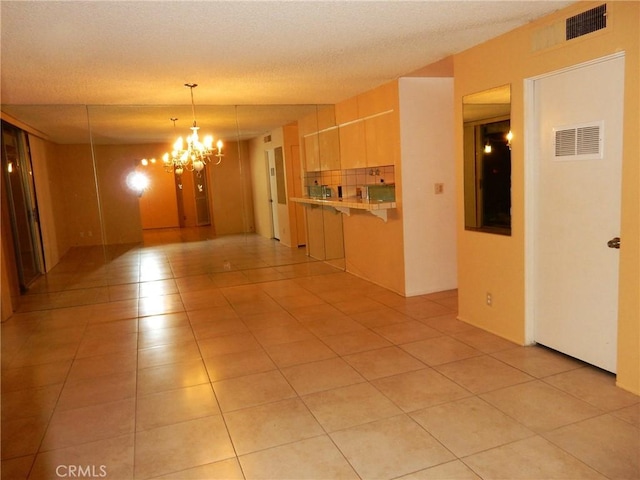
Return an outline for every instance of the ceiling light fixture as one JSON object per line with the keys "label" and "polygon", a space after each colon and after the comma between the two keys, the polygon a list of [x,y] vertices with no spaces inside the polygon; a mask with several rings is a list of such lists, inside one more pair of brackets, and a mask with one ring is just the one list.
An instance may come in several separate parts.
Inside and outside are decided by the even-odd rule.
{"label": "ceiling light fixture", "polygon": [[[202,172],[206,164],[212,162],[212,157],[216,157],[217,160],[213,161],[214,166],[221,163],[223,155],[222,151],[223,143],[219,139],[214,147],[214,137],[208,134],[201,143],[199,139],[198,132],[199,128],[196,121],[195,108],[193,90],[198,85],[193,83],[189,83],[184,85],[189,88],[191,93],[191,102],[193,118],[192,133],[186,139],[186,147],[185,147],[183,138],[179,137],[173,145],[173,152],[163,154],[163,162],[165,169],[169,172],[173,172],[180,176],[185,170],[190,171]],[[175,122],[178,118],[172,118],[175,129]]]}

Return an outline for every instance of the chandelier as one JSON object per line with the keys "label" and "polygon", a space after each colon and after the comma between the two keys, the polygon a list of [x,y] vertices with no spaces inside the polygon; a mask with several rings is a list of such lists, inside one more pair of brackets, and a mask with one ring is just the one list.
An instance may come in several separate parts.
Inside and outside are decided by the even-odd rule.
{"label": "chandelier", "polygon": [[[191,101],[193,120],[193,124],[190,128],[192,132],[186,139],[186,145],[182,137],[179,137],[173,145],[173,150],[164,154],[162,159],[165,170],[180,175],[185,171],[195,171],[199,173],[202,171],[207,163],[220,164],[223,156],[222,150],[223,142],[219,139],[214,147],[214,137],[208,134],[201,142],[198,133],[199,128],[196,122],[195,107],[193,93],[193,89],[198,85],[193,83],[189,83],[184,85],[189,88],[191,93]],[[172,118],[175,130],[175,122],[178,118]]]}

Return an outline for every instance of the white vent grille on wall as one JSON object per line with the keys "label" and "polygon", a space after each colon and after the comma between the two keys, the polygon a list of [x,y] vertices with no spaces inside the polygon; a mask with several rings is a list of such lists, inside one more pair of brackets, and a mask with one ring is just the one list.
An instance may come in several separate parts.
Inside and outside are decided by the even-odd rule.
{"label": "white vent grille on wall", "polygon": [[604,125],[602,121],[584,124],[559,127],[553,129],[554,133],[554,154],[555,160],[594,160],[603,158],[603,135]]}

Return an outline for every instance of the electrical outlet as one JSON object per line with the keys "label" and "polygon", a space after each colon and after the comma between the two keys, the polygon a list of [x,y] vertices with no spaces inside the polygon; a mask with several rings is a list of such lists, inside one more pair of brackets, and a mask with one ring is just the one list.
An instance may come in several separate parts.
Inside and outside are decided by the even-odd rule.
{"label": "electrical outlet", "polygon": [[435,183],[434,186],[434,190],[435,194],[443,194],[444,192],[444,184],[442,183]]}
{"label": "electrical outlet", "polygon": [[487,291],[486,298],[486,303],[488,306],[492,306],[492,294],[488,292]]}

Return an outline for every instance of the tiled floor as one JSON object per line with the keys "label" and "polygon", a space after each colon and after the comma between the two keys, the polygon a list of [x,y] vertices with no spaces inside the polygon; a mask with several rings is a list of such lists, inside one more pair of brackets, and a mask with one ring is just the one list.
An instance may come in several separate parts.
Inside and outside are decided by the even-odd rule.
{"label": "tiled floor", "polygon": [[208,241],[208,229],[146,232],[144,247],[125,246],[106,252],[112,260],[105,264],[103,249],[75,249],[25,296],[21,311],[2,325],[2,479],[51,479],[60,477],[214,479],[441,479],[535,479],[640,478],[640,398],[615,387],[613,376],[541,347],[521,347],[456,320],[456,291],[406,298],[305,257],[303,249],[293,250],[257,236],[224,237]]}

